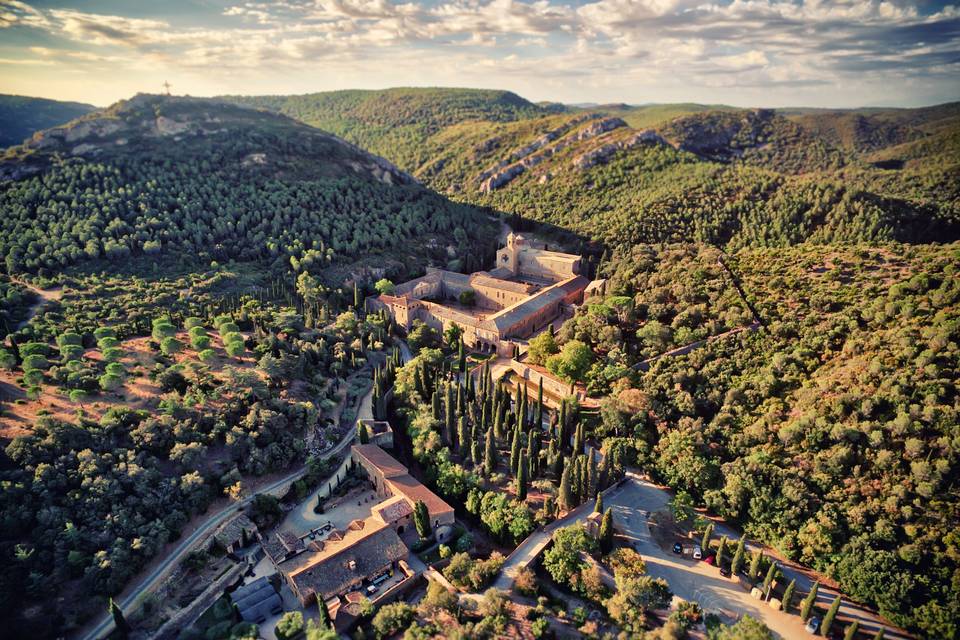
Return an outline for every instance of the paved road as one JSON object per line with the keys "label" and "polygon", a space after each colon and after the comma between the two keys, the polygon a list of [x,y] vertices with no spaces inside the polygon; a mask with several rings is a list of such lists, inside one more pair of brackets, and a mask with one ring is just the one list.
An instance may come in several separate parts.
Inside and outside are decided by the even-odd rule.
{"label": "paved road", "polygon": [[[703,562],[685,559],[662,549],[651,537],[644,512],[654,512],[664,508],[672,496],[668,491],[631,474],[631,481],[618,493],[604,503],[613,508],[616,527],[632,540],[637,551],[643,555],[650,575],[665,578],[675,594],[684,599],[699,602],[705,609],[727,613],[737,617],[745,613],[760,619],[780,637],[790,639],[805,639],[813,637],[803,629],[799,616],[772,610],[768,605],[752,598],[734,580],[721,577],[718,569]],[[845,600],[837,619],[846,624],[856,618],[860,623],[862,632],[872,634],[883,624],[887,638],[910,638],[903,631],[887,624],[874,613]],[[796,579],[798,596],[794,599],[797,604],[813,582],[800,567],[781,565],[786,580]],[[818,605],[825,609],[834,599],[836,591],[821,586],[818,592]],[[720,526],[714,535],[726,535],[732,540],[737,540],[740,536],[728,527]],[[748,543],[747,548],[757,548],[757,545]]]}

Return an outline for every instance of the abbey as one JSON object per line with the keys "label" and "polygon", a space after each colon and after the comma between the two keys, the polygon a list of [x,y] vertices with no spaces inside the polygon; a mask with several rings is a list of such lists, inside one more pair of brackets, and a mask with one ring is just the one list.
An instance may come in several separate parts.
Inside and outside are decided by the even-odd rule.
{"label": "abbey", "polygon": [[419,320],[441,332],[454,323],[464,330],[463,338],[467,346],[476,350],[510,356],[514,353],[514,348],[525,345],[526,340],[570,309],[572,305],[581,303],[589,280],[580,274],[581,256],[552,251],[528,241],[522,236],[511,233],[504,248],[498,250],[495,269],[468,274],[428,268],[426,275],[397,286],[393,295],[380,295],[375,303],[387,309],[397,323],[409,331],[415,321]]}

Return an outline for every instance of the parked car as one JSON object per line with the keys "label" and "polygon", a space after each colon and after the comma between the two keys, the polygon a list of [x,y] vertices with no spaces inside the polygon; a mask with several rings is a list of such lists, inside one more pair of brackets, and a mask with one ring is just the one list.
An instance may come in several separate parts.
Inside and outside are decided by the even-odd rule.
{"label": "parked car", "polygon": [[372,584],[368,586],[366,590],[368,594],[373,594],[377,592],[379,587],[374,584]]}
{"label": "parked car", "polygon": [[702,550],[700,546],[699,545],[695,545],[693,551],[693,558],[698,560],[702,558]]}
{"label": "parked car", "polygon": [[673,553],[677,554],[679,555],[683,553],[683,547],[681,543],[680,542],[676,542],[673,546]]}
{"label": "parked car", "polygon": [[721,576],[724,577],[730,577],[731,573],[729,568],[722,566],[721,566],[719,570]]}
{"label": "parked car", "polygon": [[808,632],[812,634],[816,634],[819,630],[820,622],[819,618],[815,617],[811,617],[806,623],[805,628]]}
{"label": "parked car", "polygon": [[707,564],[709,565],[713,565],[715,564],[716,556],[712,554],[707,556],[702,560]]}

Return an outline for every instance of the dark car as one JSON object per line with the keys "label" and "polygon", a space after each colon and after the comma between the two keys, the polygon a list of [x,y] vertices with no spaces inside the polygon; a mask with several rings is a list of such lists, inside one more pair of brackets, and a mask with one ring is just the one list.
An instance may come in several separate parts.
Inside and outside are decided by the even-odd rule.
{"label": "dark car", "polygon": [[682,554],[683,550],[682,544],[680,542],[676,542],[673,546],[673,553],[678,554]]}
{"label": "dark car", "polygon": [[731,573],[729,568],[721,566],[719,570],[721,576],[726,577],[730,577]]}

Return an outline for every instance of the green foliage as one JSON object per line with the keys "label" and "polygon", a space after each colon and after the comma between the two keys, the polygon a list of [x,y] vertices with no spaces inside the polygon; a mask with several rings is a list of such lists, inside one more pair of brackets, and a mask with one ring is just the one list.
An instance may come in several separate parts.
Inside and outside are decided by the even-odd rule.
{"label": "green foliage", "polygon": [[394,634],[404,629],[413,621],[414,611],[412,607],[404,602],[398,602],[383,605],[374,617],[371,624],[377,638],[384,638]]}
{"label": "green foliage", "polygon": [[766,625],[748,615],[744,615],[737,623],[729,627],[724,627],[717,636],[718,640],[773,640],[775,637]]}
{"label": "green foliage", "polygon": [[1,95],[0,100],[0,121],[7,123],[0,138],[0,147],[4,148],[21,143],[38,131],[62,124],[95,110],[93,105],[14,95]]}
{"label": "green foliage", "polygon": [[559,353],[548,358],[545,364],[549,370],[560,377],[570,382],[578,381],[583,379],[593,359],[592,350],[585,344],[577,340],[571,340],[564,344]]}
{"label": "green foliage", "polygon": [[581,551],[591,553],[596,551],[598,547],[596,540],[588,534],[582,524],[578,524],[559,529],[554,533],[552,546],[543,555],[543,566],[558,584],[569,584],[571,577],[582,569],[584,565],[580,557]]}
{"label": "green foliage", "polygon": [[278,640],[289,640],[300,634],[304,629],[304,623],[303,614],[298,611],[291,611],[283,614],[277,623],[275,629],[275,633]]}
{"label": "green foliage", "polygon": [[485,560],[477,560],[470,557],[467,553],[461,552],[454,554],[444,571],[444,576],[455,586],[473,591],[477,591],[489,584],[500,571],[505,561],[505,556],[495,551]]}
{"label": "green foliage", "polygon": [[820,627],[820,632],[824,637],[829,637],[830,630],[832,627],[842,601],[842,597],[838,595],[833,601],[825,614]]}
{"label": "green foliage", "polygon": [[533,364],[541,365],[545,364],[548,358],[553,355],[559,353],[560,349],[553,334],[548,331],[544,331],[529,341],[527,355],[527,360]]}

